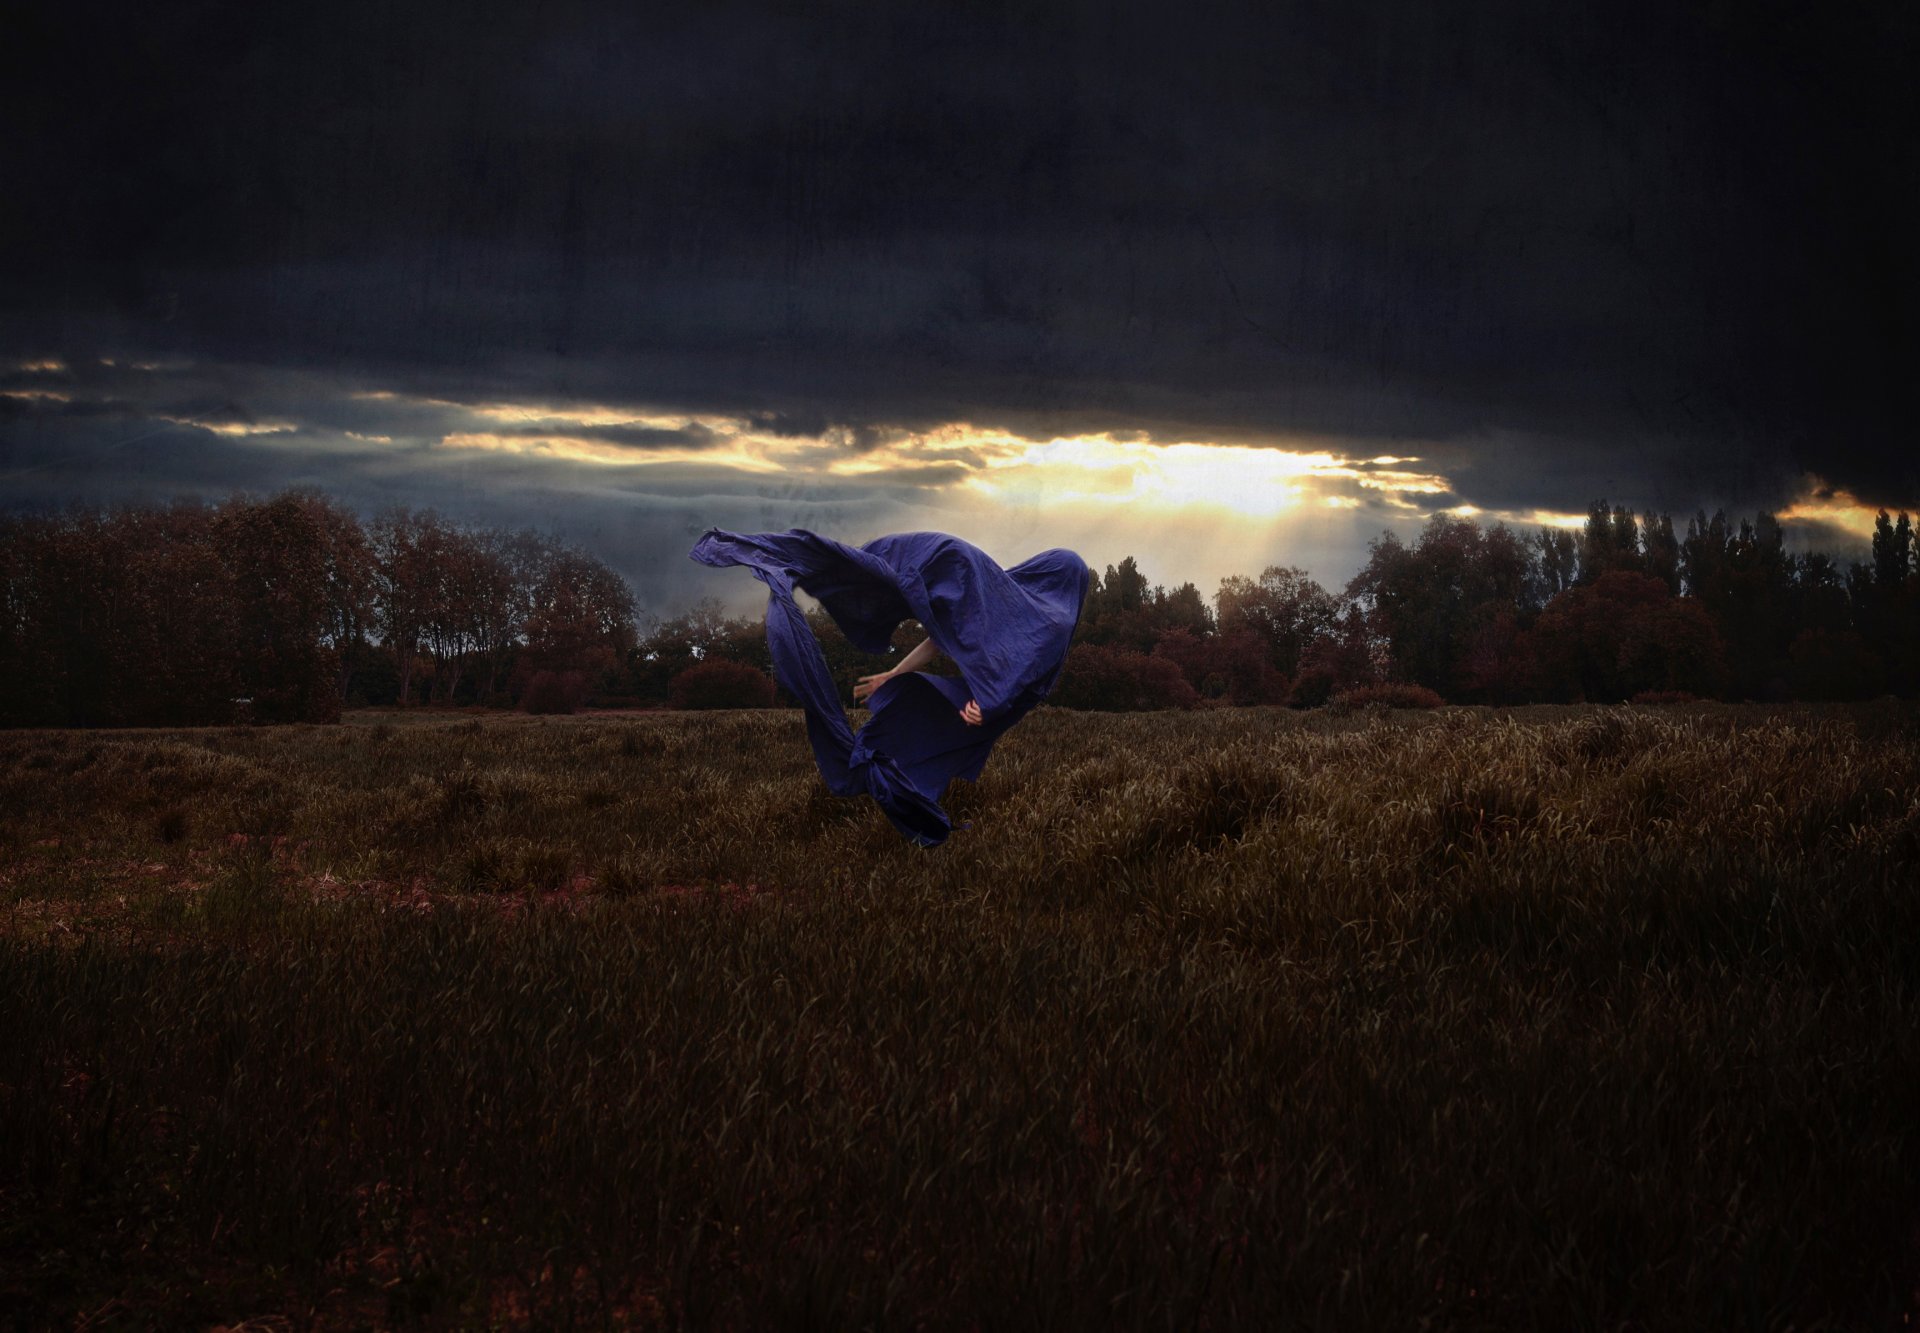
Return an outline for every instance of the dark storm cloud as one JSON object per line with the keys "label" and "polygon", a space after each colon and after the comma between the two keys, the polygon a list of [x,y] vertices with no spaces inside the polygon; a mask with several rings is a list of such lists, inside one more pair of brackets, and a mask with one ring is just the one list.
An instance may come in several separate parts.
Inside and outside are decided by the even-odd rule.
{"label": "dark storm cloud", "polygon": [[0,370],[0,393],[11,391],[61,391],[63,387],[77,382],[71,372],[62,367],[57,369],[24,369]]}
{"label": "dark storm cloud", "polygon": [[724,441],[725,436],[695,422],[681,429],[633,425],[585,425],[557,420],[546,424],[494,429],[493,433],[505,438],[552,440],[559,438],[600,442],[640,451],[667,449],[707,449]]}
{"label": "dark storm cloud", "polygon": [[1675,432],[1631,434],[1611,441],[1606,448],[1584,448],[1578,439],[1546,438],[1505,430],[1483,433],[1421,449],[1421,466],[1446,476],[1464,500],[1484,508],[1511,511],[1581,511],[1598,500],[1626,504],[1637,509],[1687,514],[1699,507],[1781,508],[1801,497],[1800,469],[1783,442],[1761,438],[1740,449],[1705,449],[1696,440]]}
{"label": "dark storm cloud", "polygon": [[140,406],[130,402],[111,399],[44,399],[11,395],[0,392],[0,415],[15,417],[33,416],[139,418],[143,412]]}
{"label": "dark storm cloud", "polygon": [[818,414],[757,413],[750,416],[749,423],[753,429],[778,437],[788,438],[817,437],[823,436],[837,424]]}
{"label": "dark storm cloud", "polygon": [[[1870,499],[1909,503],[1917,494],[1908,384],[1915,351],[1913,13],[1886,3],[1819,12],[1788,5],[1299,3],[1214,15],[1101,4],[961,12],[910,5],[775,14],[770,7],[386,6],[128,7],[104,42],[62,9],[28,13],[10,34],[0,170],[15,203],[0,215],[0,350],[88,367],[117,350],[226,368],[254,385],[207,386],[265,419],[290,374],[315,387],[300,421],[394,436],[445,424],[418,396],[646,402],[749,417],[778,434],[841,432],[856,450],[895,429],[963,419],[1036,435],[1122,428],[1165,438],[1285,442],[1303,433],[1447,459],[1459,495],[1484,506],[1577,507],[1598,496],[1682,508],[1697,497],[1778,504],[1807,468]],[[338,381],[381,384],[411,399],[320,401]]]}

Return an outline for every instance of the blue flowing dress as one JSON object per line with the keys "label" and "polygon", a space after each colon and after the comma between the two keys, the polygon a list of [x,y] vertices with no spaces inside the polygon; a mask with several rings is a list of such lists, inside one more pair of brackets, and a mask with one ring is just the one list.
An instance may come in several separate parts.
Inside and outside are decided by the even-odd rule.
{"label": "blue flowing dress", "polygon": [[[1063,667],[1090,578],[1086,563],[1073,551],[1053,548],[1005,570],[975,546],[945,533],[923,532],[888,535],[854,548],[797,528],[786,533],[740,534],[713,528],[690,551],[691,559],[714,567],[744,565],[770,589],[766,625],[776,678],[803,704],[812,748],[827,786],[837,795],[870,794],[899,830],[925,847],[943,842],[953,826],[938,802],[951,778],[977,779],[996,740],[1049,693]],[[958,666],[961,680],[910,672],[887,681],[870,698],[871,718],[857,735],[852,731],[819,642],[794,599],[796,587],[815,598],[855,646],[869,653],[886,653],[898,624],[917,619],[937,648]],[[970,726],[958,714],[970,699],[978,702],[984,723]]]}

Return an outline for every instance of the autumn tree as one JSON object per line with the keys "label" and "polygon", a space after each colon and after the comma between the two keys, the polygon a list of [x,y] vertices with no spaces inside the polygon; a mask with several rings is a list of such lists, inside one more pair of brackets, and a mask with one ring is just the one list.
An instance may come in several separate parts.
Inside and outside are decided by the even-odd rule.
{"label": "autumn tree", "polygon": [[428,512],[417,519],[414,539],[421,582],[417,590],[421,615],[419,643],[431,665],[427,685],[427,703],[452,702],[472,645],[471,623],[474,609],[469,598],[471,580],[467,576],[472,566],[476,535]]}
{"label": "autumn tree", "polygon": [[1289,702],[1297,706],[1316,706],[1324,703],[1336,693],[1384,681],[1393,671],[1391,642],[1376,629],[1377,622],[1364,605],[1351,601],[1342,606],[1331,627],[1312,641],[1303,652],[1299,671],[1290,690]]}
{"label": "autumn tree", "polygon": [[519,562],[510,536],[496,530],[486,529],[471,532],[460,548],[454,584],[469,649],[475,661],[477,698],[484,703],[494,702],[505,671],[526,626],[530,599],[522,582],[526,567]]}
{"label": "autumn tree", "polygon": [[1108,565],[1104,575],[1091,573],[1087,596],[1076,628],[1075,641],[1125,648],[1146,654],[1163,633],[1181,629],[1202,636],[1214,629],[1214,615],[1196,586],[1189,582],[1170,590],[1150,583],[1131,555],[1115,565]]}
{"label": "autumn tree", "polygon": [[1302,569],[1270,565],[1255,579],[1235,575],[1223,578],[1215,598],[1220,634],[1250,633],[1263,647],[1274,670],[1290,679],[1296,675],[1308,644],[1331,629],[1338,609],[1338,601]]}
{"label": "autumn tree", "polygon": [[631,590],[617,573],[596,558],[575,549],[556,550],[534,585],[525,633],[527,662],[534,670],[581,671],[591,677],[606,674],[624,659],[635,641],[635,608]]}
{"label": "autumn tree", "polygon": [[164,507],[126,507],[109,513],[78,505],[63,512],[10,519],[0,531],[6,625],[0,629],[1,718],[11,725],[87,726],[218,722],[231,718],[239,690],[231,569],[211,531],[211,511],[195,501]]}
{"label": "autumn tree", "polygon": [[304,507],[320,538],[324,573],[325,609],[322,642],[334,652],[338,665],[337,691],[342,701],[348,696],[355,666],[364,653],[368,636],[374,630],[374,554],[361,523],[351,511],[316,491],[291,492],[295,502]]}
{"label": "autumn tree", "polygon": [[1614,570],[1559,595],[1545,609],[1531,630],[1531,647],[1540,665],[1542,681],[1551,698],[1617,703],[1643,691],[1680,691],[1700,695],[1718,694],[1726,680],[1727,666],[1722,639],[1710,616],[1696,600],[1675,597],[1659,578],[1626,570]]}
{"label": "autumn tree", "polygon": [[1400,679],[1428,686],[1447,697],[1461,698],[1469,683],[1465,660],[1479,630],[1489,620],[1520,605],[1528,587],[1529,559],[1522,542],[1502,524],[1485,531],[1469,520],[1437,513],[1411,548],[1389,532],[1369,545],[1369,561],[1349,585],[1348,594],[1387,645],[1393,673]]}
{"label": "autumn tree", "polygon": [[602,677],[633,645],[633,602],[623,578],[593,557],[535,536],[453,523],[430,511],[389,508],[365,526],[349,511],[313,491],[287,491],[264,500],[236,495],[214,509],[198,502],[0,518],[0,722],[51,725],[163,724],[226,721],[245,700],[258,721],[337,717],[353,670],[366,671],[391,657],[396,697],[412,702],[421,662],[429,662],[428,700],[451,701],[472,685],[482,698],[495,696],[502,674],[523,655],[532,665]]}
{"label": "autumn tree", "polygon": [[394,655],[398,675],[399,701],[403,706],[412,702],[411,688],[422,640],[431,619],[437,592],[432,533],[438,524],[437,516],[397,507],[384,510],[373,521],[370,535],[374,561],[377,630],[385,647]]}
{"label": "autumn tree", "polygon": [[340,710],[338,658],[326,640],[330,626],[327,535],[311,506],[296,495],[281,495],[265,501],[234,498],[222,505],[212,519],[210,534],[230,570],[228,582],[235,636],[228,653],[254,718],[262,722],[337,721]]}

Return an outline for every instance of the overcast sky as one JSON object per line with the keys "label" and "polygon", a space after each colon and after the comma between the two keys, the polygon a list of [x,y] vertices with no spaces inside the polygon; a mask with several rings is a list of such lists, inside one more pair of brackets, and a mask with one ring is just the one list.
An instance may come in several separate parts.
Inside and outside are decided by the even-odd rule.
{"label": "overcast sky", "polygon": [[1409,535],[1442,508],[1521,524],[1562,521],[1601,497],[1641,509],[1784,511],[1798,539],[1844,549],[1878,507],[1920,504],[1910,400],[1916,360],[1915,9],[1900,5],[1606,3],[1157,5],[860,5],[488,5],[47,5],[12,18],[0,55],[0,503],[19,506],[317,485],[368,511],[389,502],[559,532],[616,563],[656,612],[711,592],[750,606],[758,588],[684,559],[701,530],[809,527],[849,541],[922,526],[961,533],[1009,561],[1063,543],[1102,565],[1129,553],[1169,583],[1294,563],[1339,586],[1384,526]]}

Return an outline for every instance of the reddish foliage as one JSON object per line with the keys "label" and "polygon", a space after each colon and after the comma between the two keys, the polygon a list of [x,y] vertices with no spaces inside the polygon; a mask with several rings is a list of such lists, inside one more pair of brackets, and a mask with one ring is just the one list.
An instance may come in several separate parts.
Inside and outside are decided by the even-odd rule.
{"label": "reddish foliage", "polygon": [[1140,711],[1167,708],[1191,708],[1198,702],[1198,694],[1175,662],[1166,657],[1082,643],[1071,648],[1062,679],[1051,695],[1051,701],[1066,707],[1102,711]]}
{"label": "reddish foliage", "polygon": [[1390,708],[1406,708],[1429,709],[1443,706],[1445,701],[1437,692],[1417,684],[1391,682],[1360,686],[1334,694],[1330,703],[1346,707],[1361,707],[1372,704],[1382,704]]}
{"label": "reddish foliage", "polygon": [[530,714],[555,714],[568,715],[576,712],[587,694],[587,680],[582,672],[542,670],[534,673],[521,699],[521,709]]}
{"label": "reddish foliage", "polygon": [[1532,637],[1522,630],[1512,609],[1500,608],[1487,615],[1471,636],[1461,667],[1464,698],[1487,703],[1517,703],[1535,698],[1540,687],[1540,668]]}
{"label": "reddish foliage", "polygon": [[1723,641],[1709,614],[1693,599],[1676,597],[1661,579],[1618,569],[1604,574],[1592,584],[1567,589],[1550,602],[1530,632],[1545,691],[1557,698],[1613,703],[1647,690],[1718,694],[1728,678]]}
{"label": "reddish foliage", "polygon": [[1465,663],[1477,631],[1497,609],[1520,606],[1527,579],[1528,555],[1511,532],[1499,525],[1485,531],[1472,522],[1442,513],[1433,516],[1413,546],[1406,546],[1390,533],[1371,544],[1369,561],[1349,586],[1349,595],[1366,608],[1371,629],[1386,641],[1393,676],[1425,683],[1450,695],[1467,692]]}
{"label": "reddish foliage", "polygon": [[1161,634],[1152,655],[1174,662],[1201,698],[1237,705],[1277,704],[1285,701],[1289,683],[1271,664],[1264,643],[1246,629],[1201,637],[1181,628]]}
{"label": "reddish foliage", "polygon": [[1217,596],[1221,634],[1249,633],[1257,640],[1271,665],[1282,675],[1298,673],[1307,647],[1317,638],[1335,629],[1338,615],[1338,601],[1302,570],[1274,565],[1266,568],[1256,580],[1233,574],[1223,579]]}
{"label": "reddish foliage", "polygon": [[766,708],[774,705],[774,682],[764,673],[745,663],[715,658],[703,661],[678,673],[669,684],[669,696],[673,707],[683,709]]}
{"label": "reddish foliage", "polygon": [[1317,637],[1302,655],[1300,672],[1293,685],[1289,701],[1296,707],[1310,707],[1325,703],[1336,693],[1374,682],[1382,667],[1363,615],[1353,612],[1342,617],[1332,630]]}

